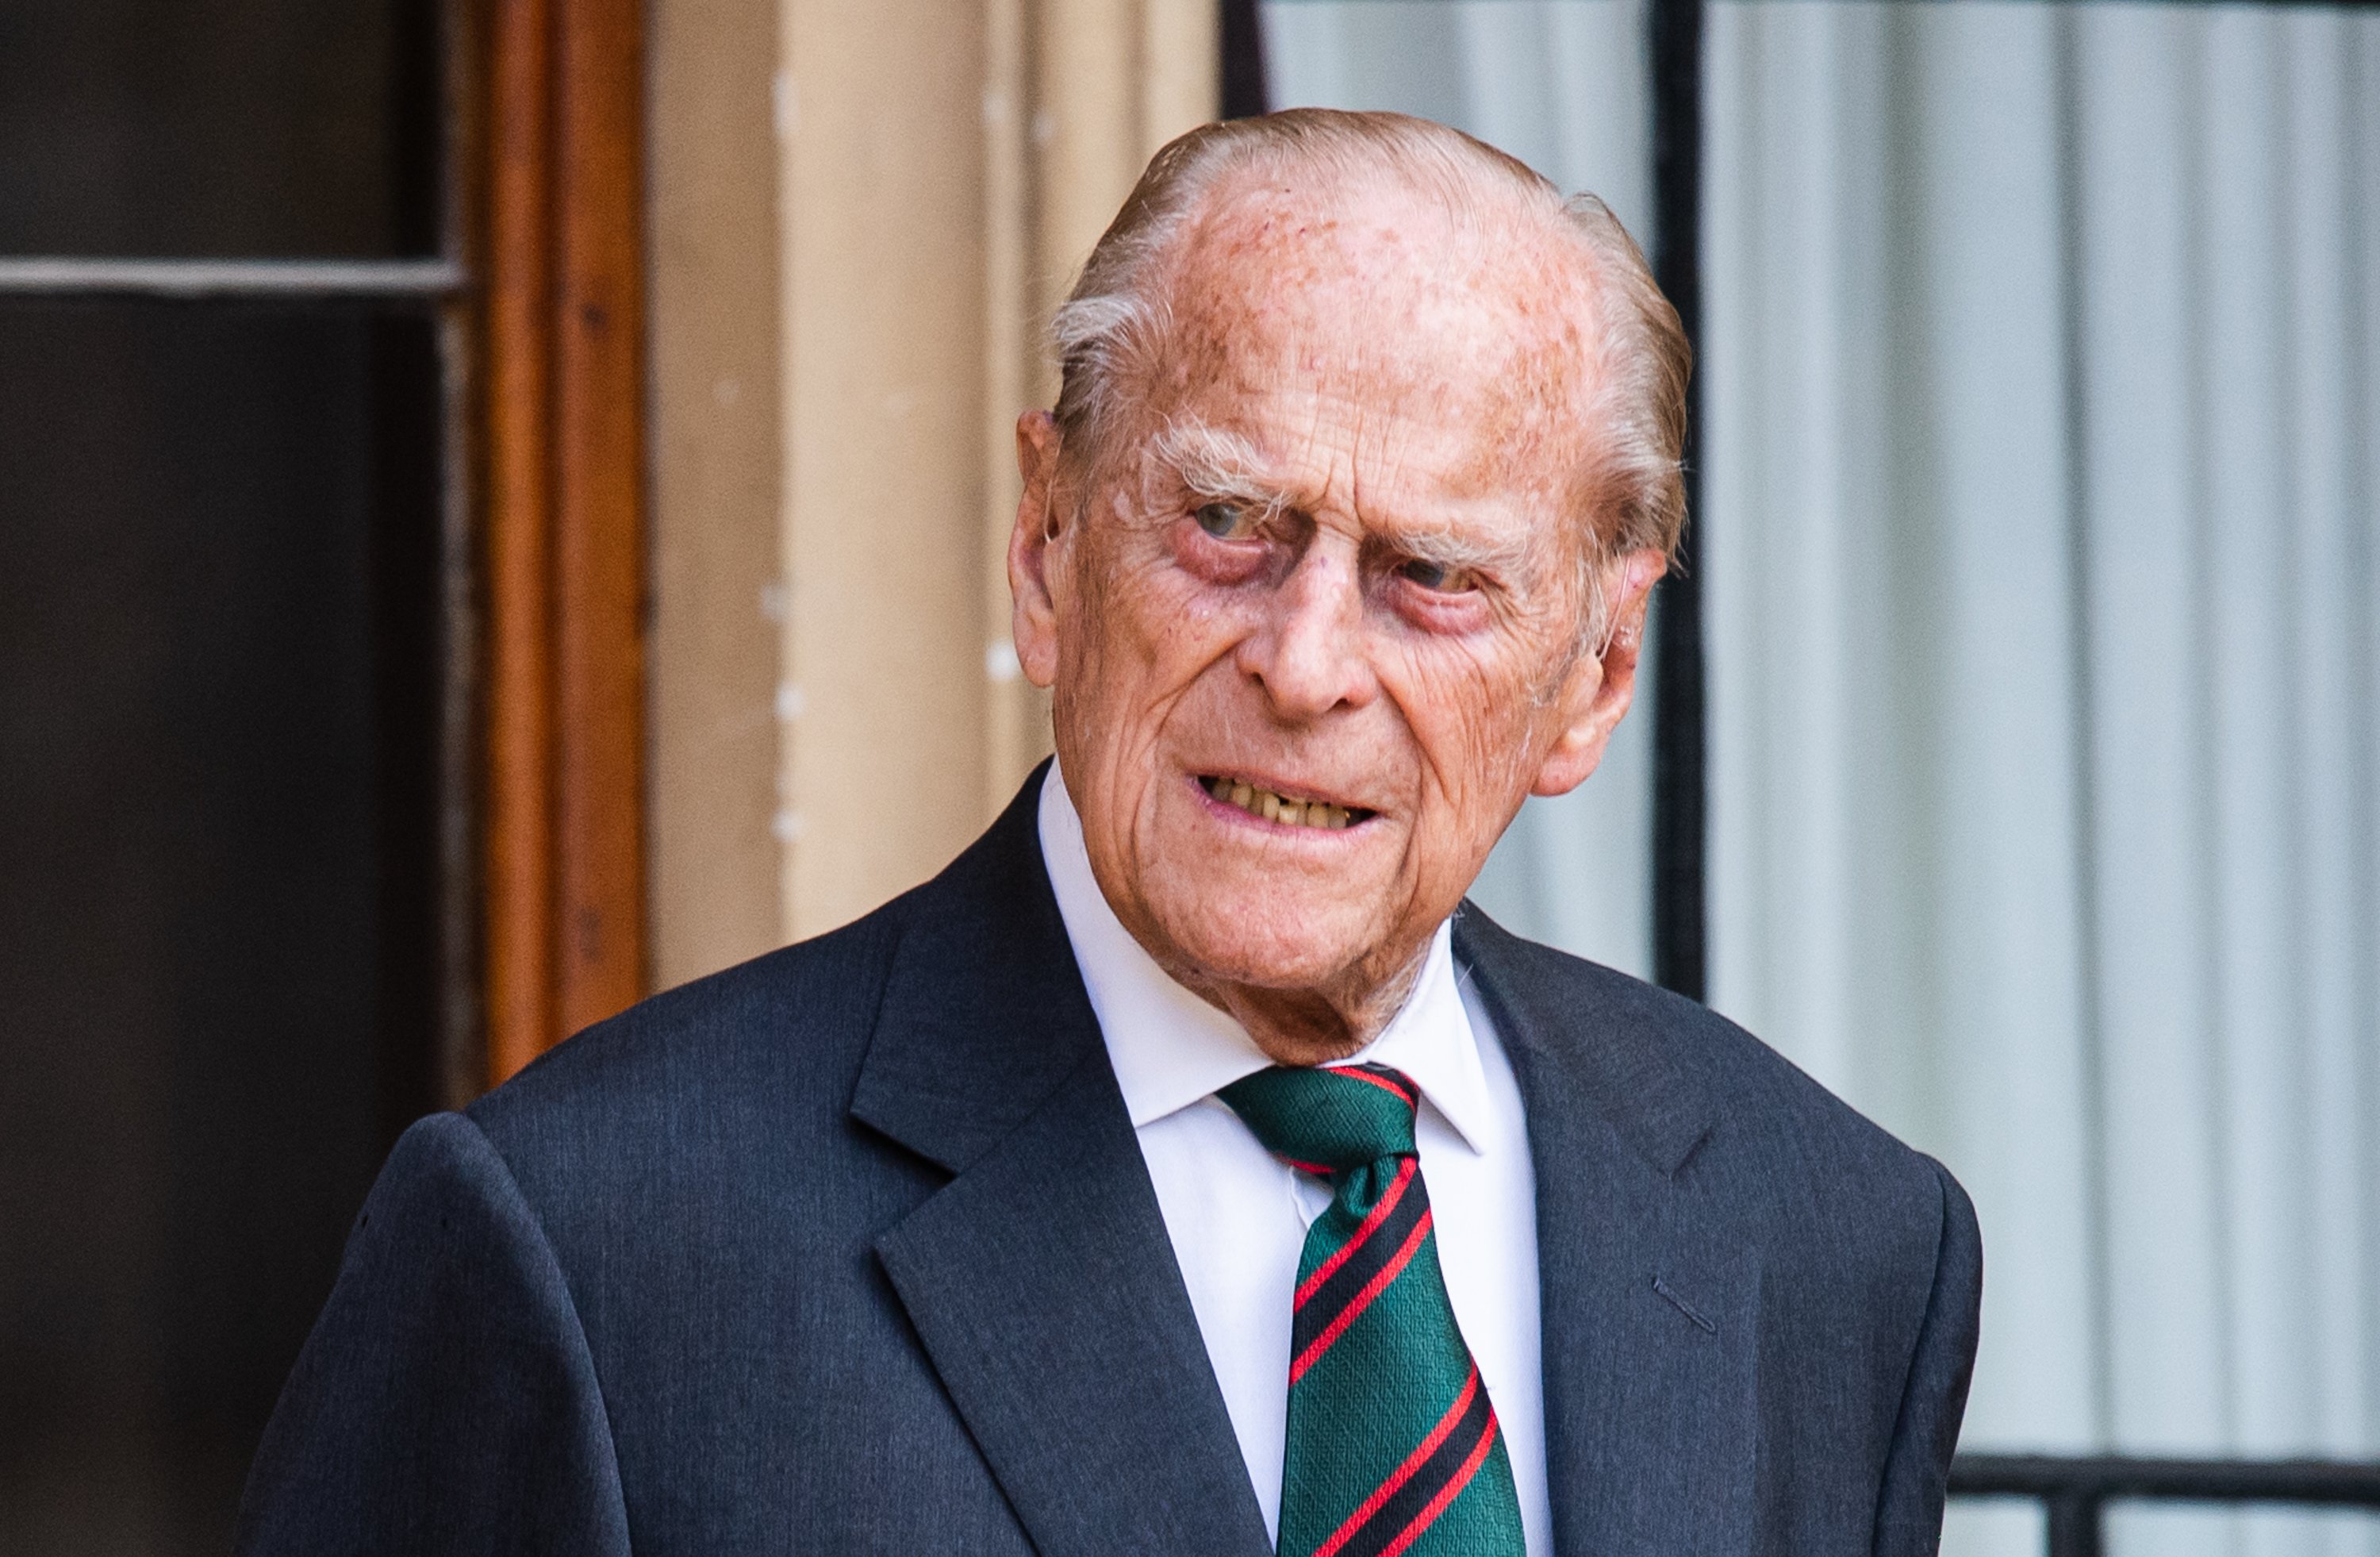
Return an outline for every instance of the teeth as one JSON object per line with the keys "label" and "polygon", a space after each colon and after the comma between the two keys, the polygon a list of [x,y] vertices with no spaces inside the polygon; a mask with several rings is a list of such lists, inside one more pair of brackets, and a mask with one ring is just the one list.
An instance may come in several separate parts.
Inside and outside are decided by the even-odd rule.
{"label": "teeth", "polygon": [[1212,797],[1279,824],[1321,830],[1344,830],[1352,821],[1350,809],[1324,802],[1286,799],[1271,791],[1255,788],[1247,784],[1219,778],[1207,782],[1206,786]]}

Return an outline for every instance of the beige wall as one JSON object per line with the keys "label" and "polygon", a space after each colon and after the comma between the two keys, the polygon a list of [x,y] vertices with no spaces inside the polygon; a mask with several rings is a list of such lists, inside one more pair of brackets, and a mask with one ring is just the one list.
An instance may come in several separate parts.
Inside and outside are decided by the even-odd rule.
{"label": "beige wall", "polygon": [[783,605],[776,541],[781,495],[776,151],[771,127],[778,21],[773,5],[743,0],[651,0],[648,12],[648,186],[650,534],[648,662],[648,872],[652,963],[657,988],[743,959],[778,943],[781,850],[771,834],[779,743],[773,711]]}
{"label": "beige wall", "polygon": [[977,833],[1047,747],[1045,702],[1014,677],[1001,557],[1016,493],[1010,429],[1019,409],[1049,403],[1052,382],[1038,346],[1039,324],[1154,147],[1214,112],[1214,0],[906,0],[900,6],[819,0],[650,0],[651,416],[654,458],[650,786],[654,979],[662,987],[850,918],[931,874]]}

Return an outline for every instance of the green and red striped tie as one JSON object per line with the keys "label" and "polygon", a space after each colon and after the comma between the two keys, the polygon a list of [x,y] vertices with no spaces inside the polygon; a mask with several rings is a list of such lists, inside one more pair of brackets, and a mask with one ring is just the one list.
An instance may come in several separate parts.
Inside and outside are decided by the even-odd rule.
{"label": "green and red striped tie", "polygon": [[1418,1089],[1399,1071],[1370,1064],[1333,1069],[1272,1067],[1224,1088],[1220,1094],[1271,1152],[1300,1171],[1330,1179],[1334,1199],[1307,1231],[1294,1298],[1285,1461],[1277,1551],[1285,1557],[1523,1557],[1524,1535],[1509,1458],[1487,1390],[1462,1336],[1445,1289],[1414,1135]]}

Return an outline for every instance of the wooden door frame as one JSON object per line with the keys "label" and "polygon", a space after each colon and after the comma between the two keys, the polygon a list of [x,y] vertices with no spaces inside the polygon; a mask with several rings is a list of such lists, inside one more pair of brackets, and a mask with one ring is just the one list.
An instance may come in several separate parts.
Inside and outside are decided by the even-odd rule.
{"label": "wooden door frame", "polygon": [[485,679],[481,909],[486,1085],[498,1084],[568,1033],[623,1009],[645,992],[646,954],[643,843],[643,548],[642,21],[639,0],[488,0],[482,25],[485,91],[480,306]]}

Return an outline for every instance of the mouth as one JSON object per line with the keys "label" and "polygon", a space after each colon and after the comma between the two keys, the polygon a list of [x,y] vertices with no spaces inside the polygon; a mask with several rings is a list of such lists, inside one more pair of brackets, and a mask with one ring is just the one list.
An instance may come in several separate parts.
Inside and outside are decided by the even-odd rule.
{"label": "mouth", "polygon": [[1318,797],[1283,793],[1230,775],[1198,775],[1196,782],[1213,800],[1277,825],[1321,831],[1342,831],[1371,819],[1377,812],[1366,809],[1337,804]]}

